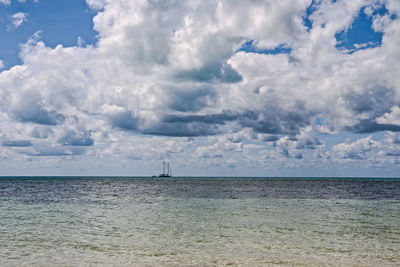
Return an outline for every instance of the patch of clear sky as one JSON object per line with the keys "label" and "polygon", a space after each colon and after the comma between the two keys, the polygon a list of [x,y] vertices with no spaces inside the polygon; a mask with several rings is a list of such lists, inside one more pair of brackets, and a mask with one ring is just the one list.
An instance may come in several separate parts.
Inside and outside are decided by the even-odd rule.
{"label": "patch of clear sky", "polygon": [[[367,14],[365,6],[360,10],[357,16],[354,20],[351,26],[347,29],[337,33],[335,37],[338,42],[336,46],[339,49],[347,50],[350,54],[358,50],[380,46],[382,42],[383,32],[376,32],[372,27],[373,17],[378,15],[381,16],[387,15],[389,12],[384,4],[373,10],[372,14]],[[396,16],[392,14],[389,18],[393,20],[396,19]]]}
{"label": "patch of clear sky", "polygon": [[[41,31],[41,39],[45,42],[47,46],[54,47],[61,43],[64,46],[72,46],[77,44],[77,40],[79,36],[84,40],[87,45],[95,44],[97,32],[93,31],[93,18],[96,13],[87,6],[84,0],[41,0],[36,3],[32,0],[26,0],[26,2],[11,1],[10,5],[0,4],[0,60],[3,60],[6,68],[12,67],[17,64],[22,64],[18,56],[19,52],[19,43],[25,43],[36,31]],[[27,21],[17,28],[13,30],[8,30],[7,26],[11,24],[11,16],[19,12],[27,13]]]}
{"label": "patch of clear sky", "polygon": [[[376,32],[372,27],[373,17],[377,15],[383,16],[389,14],[389,12],[384,4],[373,10],[371,14],[367,15],[365,7],[361,8],[353,22],[349,28],[339,32],[335,36],[337,43],[336,47],[339,49],[345,50],[349,53],[352,53],[358,50],[363,49],[380,46],[382,41],[383,33],[381,32]],[[283,44],[271,49],[261,49],[257,47],[257,40],[249,40],[244,43],[238,51],[249,52],[247,53],[270,54],[289,54],[292,49],[287,44]],[[312,29],[313,25],[311,18],[312,13],[318,9],[318,1],[313,0],[306,10],[306,14],[303,18],[303,24],[309,32]],[[395,14],[391,14],[389,18],[393,20],[397,18]],[[337,2],[333,0],[332,3]]]}

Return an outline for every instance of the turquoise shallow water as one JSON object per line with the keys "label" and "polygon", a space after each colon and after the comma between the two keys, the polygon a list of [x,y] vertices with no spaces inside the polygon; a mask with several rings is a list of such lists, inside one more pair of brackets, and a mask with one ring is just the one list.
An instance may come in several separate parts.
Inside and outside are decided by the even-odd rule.
{"label": "turquoise shallow water", "polygon": [[400,180],[336,180],[242,179],[78,179],[48,179],[0,179],[0,252],[1,266],[39,265],[44,266],[64,265],[69,266],[108,265],[133,266],[217,266],[222,265],[247,266],[398,266],[400,262]]}

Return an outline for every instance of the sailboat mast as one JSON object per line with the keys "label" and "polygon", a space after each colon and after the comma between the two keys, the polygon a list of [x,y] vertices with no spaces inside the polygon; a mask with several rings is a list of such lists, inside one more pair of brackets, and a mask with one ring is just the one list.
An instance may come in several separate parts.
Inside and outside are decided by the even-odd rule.
{"label": "sailboat mast", "polygon": [[165,161],[163,161],[163,174],[165,174]]}
{"label": "sailboat mast", "polygon": [[168,175],[170,175],[170,164],[168,163],[167,162],[168,166]]}

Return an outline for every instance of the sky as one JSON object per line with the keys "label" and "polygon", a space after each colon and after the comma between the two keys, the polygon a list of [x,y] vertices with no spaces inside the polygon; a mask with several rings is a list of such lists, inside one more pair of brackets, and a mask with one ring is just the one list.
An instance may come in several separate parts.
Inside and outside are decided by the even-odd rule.
{"label": "sky", "polygon": [[170,162],[173,176],[331,176],[400,177],[400,1],[392,0],[167,0],[0,0],[0,175],[123,175],[134,176],[159,174],[162,170],[162,161]]}

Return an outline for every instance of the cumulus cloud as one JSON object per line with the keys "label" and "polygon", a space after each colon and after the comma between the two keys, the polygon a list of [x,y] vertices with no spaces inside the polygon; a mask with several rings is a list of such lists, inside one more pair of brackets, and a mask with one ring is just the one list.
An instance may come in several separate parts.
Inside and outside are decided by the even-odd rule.
{"label": "cumulus cloud", "polygon": [[365,159],[367,155],[368,152],[373,148],[378,146],[378,142],[374,141],[371,136],[367,136],[369,137],[359,139],[353,142],[348,141],[344,143],[341,143],[336,145],[332,148],[332,152],[338,156],[343,159]]}
{"label": "cumulus cloud", "polygon": [[77,132],[68,131],[63,137],[59,139],[59,143],[63,145],[78,146],[91,146],[94,144],[94,140],[91,138],[90,137],[90,133],[88,132],[81,132],[75,133]]}
{"label": "cumulus cloud", "polygon": [[300,133],[295,136],[285,136],[277,140],[273,143],[284,156],[289,158],[293,157],[299,159],[303,158],[303,150],[311,150],[320,149],[324,148],[324,144],[319,138],[315,137],[313,131],[311,127],[305,127]]}
{"label": "cumulus cloud", "polygon": [[[172,152],[159,153],[148,147],[161,145],[173,136],[175,146],[181,149],[182,157],[191,159],[192,154],[202,159],[203,164],[229,164],[238,166],[240,155],[248,166],[265,166],[264,159],[287,160],[294,165],[311,158],[324,161],[328,158],[353,159],[369,159],[368,154],[377,152],[378,145],[372,137],[336,144],[330,151],[318,133],[373,133],[386,130],[394,132],[400,131],[399,115],[400,91],[399,73],[400,11],[396,1],[313,1],[309,0],[279,1],[262,0],[258,1],[157,1],[153,0],[133,1],[87,0],[87,5],[96,12],[93,22],[99,38],[95,46],[85,45],[82,38],[78,38],[78,46],[49,48],[41,39],[40,32],[34,34],[21,48],[20,55],[23,64],[0,73],[0,113],[4,121],[1,126],[4,140],[26,140],[33,138],[52,148],[38,147],[36,143],[24,155],[82,155],[103,158],[119,151],[129,158],[139,160],[151,158],[148,153],[158,153],[153,159],[176,155]],[[374,46],[359,44],[351,51],[340,49],[337,34],[341,32],[348,34],[363,9],[374,30],[382,33],[382,40]],[[13,28],[18,28],[26,19],[26,13],[16,16]],[[385,5],[386,14],[376,14],[374,10]],[[4,129],[11,125],[17,125],[21,130]],[[246,44],[251,44],[251,49],[243,49]]]}
{"label": "cumulus cloud", "polygon": [[390,111],[384,114],[380,117],[376,119],[376,122],[380,124],[389,124],[393,125],[400,126],[400,107],[398,106],[393,106]]}

